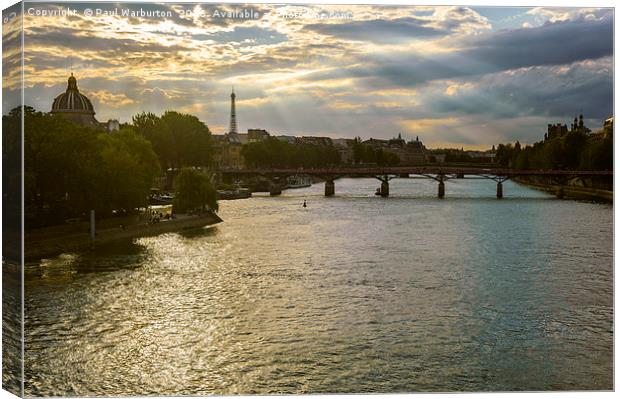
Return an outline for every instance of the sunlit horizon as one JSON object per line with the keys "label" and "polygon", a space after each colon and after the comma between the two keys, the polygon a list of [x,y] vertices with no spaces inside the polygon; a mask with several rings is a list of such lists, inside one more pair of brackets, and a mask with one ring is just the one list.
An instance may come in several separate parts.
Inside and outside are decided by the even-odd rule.
{"label": "sunlit horizon", "polygon": [[[92,100],[98,120],[116,119],[130,123],[132,116],[143,111],[158,114],[171,110],[197,115],[215,134],[227,133],[231,87],[235,85],[239,131],[255,128],[265,129],[274,135],[325,136],[336,138],[392,138],[400,134],[409,141],[418,137],[430,148],[488,149],[494,144],[510,142],[532,143],[541,140],[548,123],[570,123],[576,115],[583,114],[587,125],[596,131],[613,111],[613,49],[612,44],[613,10],[605,8],[526,8],[317,5],[308,6],[199,4],[98,4],[99,15],[85,16],[85,10],[93,5],[74,3],[59,4],[31,3],[25,6],[25,103],[41,111],[49,112],[53,98],[65,90],[69,73],[74,72],[81,92]],[[76,12],[66,15],[40,15],[42,10],[62,10],[68,7]],[[123,16],[121,10],[141,10],[152,16]],[[240,11],[254,13],[252,18],[238,17]],[[4,89],[7,99],[16,85]],[[2,112],[7,113],[10,104],[4,103]]]}

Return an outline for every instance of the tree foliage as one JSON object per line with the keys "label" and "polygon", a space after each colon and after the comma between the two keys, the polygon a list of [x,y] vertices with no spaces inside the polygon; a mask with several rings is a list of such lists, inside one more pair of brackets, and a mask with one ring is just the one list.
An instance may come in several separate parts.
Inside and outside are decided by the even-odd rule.
{"label": "tree foliage", "polygon": [[359,137],[356,137],[353,143],[353,155],[354,163],[372,163],[381,166],[391,166],[398,165],[400,162],[398,155],[388,150],[380,148],[374,148],[374,147],[363,143]]}
{"label": "tree foliage", "polygon": [[[2,173],[3,215],[5,230],[10,229],[18,232],[21,228],[21,187],[22,183],[21,174],[21,169],[22,165],[21,158],[22,149],[21,142],[22,142],[21,135],[22,130],[21,117],[22,109],[19,107],[10,111],[8,115],[3,116],[2,131],[2,161],[3,175]],[[27,107],[28,112],[32,112],[32,108]]]}
{"label": "tree foliage", "polygon": [[179,168],[191,166],[200,167],[210,165],[212,158],[211,133],[207,126],[196,117],[192,115],[180,113],[173,111],[167,111],[161,117],[151,113],[142,113],[133,117],[132,124],[136,132],[151,142],[163,168]]}
{"label": "tree foliage", "polygon": [[[60,116],[36,111],[30,107],[24,109],[24,202],[27,227],[31,227],[62,223],[65,219],[84,216],[91,210],[95,210],[102,217],[121,210],[129,211],[146,205],[151,183],[159,171],[159,163],[150,143],[127,127],[111,134],[79,126]],[[21,111],[17,109],[2,117],[3,122],[11,127],[21,117]],[[15,148],[4,148],[10,154]]]}
{"label": "tree foliage", "polygon": [[218,211],[217,194],[208,175],[192,168],[183,168],[179,173],[175,179],[175,197],[173,207],[175,212],[185,213],[197,210],[202,211],[209,210]]}
{"label": "tree foliage", "polygon": [[613,140],[611,135],[606,136],[602,141],[593,140],[591,135],[581,132],[569,132],[568,134],[522,147],[520,145],[504,144],[497,145],[496,162],[503,167],[511,167],[519,169],[553,169],[576,170],[613,170]]}
{"label": "tree foliage", "polygon": [[318,167],[336,165],[340,163],[340,155],[337,149],[331,146],[324,146],[302,143],[292,144],[288,142],[280,140],[274,137],[271,137],[263,141],[244,144],[240,152],[248,165],[252,167]]}
{"label": "tree foliage", "polygon": [[111,135],[104,134],[98,136],[98,149],[101,155],[102,163],[107,166],[99,173],[98,180],[99,189],[106,192],[105,199],[107,207],[118,210],[123,209],[128,210],[145,205],[145,193],[149,193],[153,179],[160,171],[159,162],[149,142],[128,127]]}

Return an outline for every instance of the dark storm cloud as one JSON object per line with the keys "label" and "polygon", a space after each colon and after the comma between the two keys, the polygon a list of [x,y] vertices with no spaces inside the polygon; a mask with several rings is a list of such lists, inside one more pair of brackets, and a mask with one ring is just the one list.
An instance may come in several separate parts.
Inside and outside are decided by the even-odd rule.
{"label": "dark storm cloud", "polygon": [[583,19],[572,21],[549,23],[536,28],[527,28],[494,32],[469,37],[460,43],[465,49],[428,58],[421,54],[365,55],[360,65],[352,68],[318,73],[310,77],[315,80],[339,78],[347,76],[366,78],[366,84],[372,87],[399,86],[414,86],[433,80],[450,79],[494,73],[501,71],[541,65],[561,65],[589,59],[596,59],[613,54],[613,18],[606,18],[596,21],[587,21]]}
{"label": "dark storm cloud", "polygon": [[613,78],[611,74],[611,59],[605,59],[595,65],[575,64],[560,72],[557,68],[540,67],[507,76],[503,74],[486,77],[474,83],[473,87],[458,92],[453,96],[439,95],[428,96],[425,101],[428,107],[438,112],[467,115],[484,115],[497,118],[532,115],[558,116],[566,119],[583,112],[587,118],[601,120],[613,113]]}
{"label": "dark storm cloud", "polygon": [[31,27],[25,34],[24,40],[26,45],[31,46],[65,46],[71,49],[74,54],[78,55],[80,51],[97,51],[104,52],[109,51],[114,52],[116,57],[119,54],[125,54],[137,52],[161,52],[190,51],[191,48],[178,45],[168,46],[150,42],[142,42],[126,38],[104,38],[87,35],[84,30],[80,30],[69,28],[57,28],[51,29],[47,27]]}
{"label": "dark storm cloud", "polygon": [[78,60],[82,69],[93,70],[99,68],[106,68],[115,66],[116,64],[104,59],[81,58],[73,56],[70,60],[66,55],[54,54],[47,52],[33,50],[25,52],[24,61],[26,65],[36,65],[37,71],[41,72],[47,70],[67,69],[71,67],[71,62],[76,63]]}
{"label": "dark storm cloud", "polygon": [[369,41],[380,43],[390,43],[417,38],[428,38],[446,35],[449,31],[428,26],[428,21],[413,17],[408,17],[390,20],[375,20],[359,21],[331,24],[312,24],[304,26],[307,29],[319,33],[352,40]]}
{"label": "dark storm cloud", "polygon": [[484,35],[466,40],[464,44],[471,43],[473,49],[469,51],[467,55],[474,60],[481,60],[486,64],[493,65],[500,69],[540,65],[559,65],[589,59],[594,59],[613,54],[613,19],[609,17],[595,21],[588,21],[584,19],[546,24],[536,28],[527,28],[516,30],[504,30],[497,33]]}

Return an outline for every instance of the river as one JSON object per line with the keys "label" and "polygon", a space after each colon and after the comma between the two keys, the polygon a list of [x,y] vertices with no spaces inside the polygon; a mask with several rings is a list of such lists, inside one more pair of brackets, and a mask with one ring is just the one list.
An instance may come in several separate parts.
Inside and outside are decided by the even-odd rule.
{"label": "river", "polygon": [[248,200],[220,201],[222,224],[195,232],[166,234],[107,247],[89,253],[64,255],[26,266],[26,395],[62,396],[177,395],[284,393],[548,390],[613,389],[613,206],[560,199],[510,182],[504,183],[504,200],[495,199],[495,183],[488,180],[450,180],[446,185],[446,199],[436,199],[437,183],[424,179],[397,179],[390,182],[390,198],[376,197],[377,179],[339,179],[334,198],[323,198],[323,184],[284,192],[281,197],[256,196]]}

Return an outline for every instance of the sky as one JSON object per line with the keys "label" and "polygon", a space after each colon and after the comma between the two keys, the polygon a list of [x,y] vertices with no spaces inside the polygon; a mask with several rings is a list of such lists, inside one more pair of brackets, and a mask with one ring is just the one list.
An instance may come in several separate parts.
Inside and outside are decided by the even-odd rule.
{"label": "sky", "polygon": [[[39,110],[49,111],[54,97],[65,90],[70,71],[76,76],[80,91],[92,100],[99,120],[116,119],[128,123],[134,114],[144,111],[160,114],[169,109],[192,114],[207,124],[215,135],[228,132],[231,87],[236,91],[238,129],[263,128],[276,135],[307,135],[336,137],[391,138],[401,133],[406,140],[418,137],[430,148],[451,147],[481,149],[507,142],[533,143],[543,138],[548,123],[570,123],[576,114],[583,113],[587,125],[596,131],[613,111],[613,9],[584,8],[544,8],[428,6],[284,6],[276,5],[79,3],[28,3],[25,8],[25,102]],[[160,15],[124,16],[125,11],[160,12]],[[40,15],[68,8],[78,12],[68,15]],[[120,15],[96,15],[97,11],[117,11]],[[248,12],[242,16],[224,14],[235,10]],[[95,15],[83,15],[88,7]]]}

